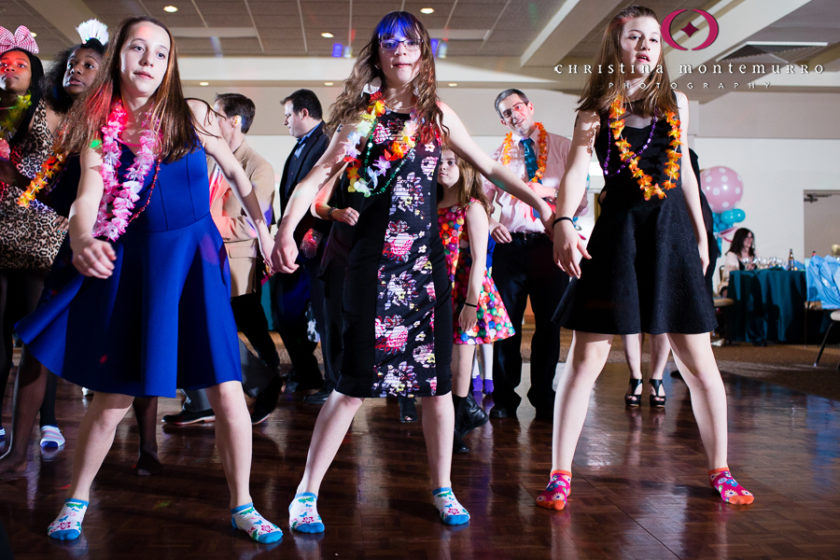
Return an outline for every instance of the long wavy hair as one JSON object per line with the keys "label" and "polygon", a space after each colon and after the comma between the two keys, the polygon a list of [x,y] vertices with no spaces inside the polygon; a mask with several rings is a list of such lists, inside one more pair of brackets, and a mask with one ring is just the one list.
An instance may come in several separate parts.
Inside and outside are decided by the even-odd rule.
{"label": "long wavy hair", "polygon": [[751,258],[755,258],[755,237],[752,231],[747,228],[738,228],[734,235],[728,252],[732,252],[740,257],[742,251],[744,247],[745,240],[749,235],[753,235],[753,241],[748,252]]}
{"label": "long wavy hair", "polygon": [[160,85],[151,98],[151,122],[157,124],[160,141],[158,148],[159,157],[169,162],[179,159],[197,147],[199,142],[195,130],[192,113],[184,97],[178,68],[176,44],[169,29],[154,17],[139,16],[126,19],[120,25],[115,38],[110,43],[103,65],[105,67],[89,90],[75,101],[72,109],[62,128],[60,148],[64,153],[79,153],[101,135],[101,129],[106,123],[113,102],[120,98],[121,68],[120,54],[133,26],[142,22],[147,22],[164,29],[171,40],[166,72]]}
{"label": "long wavy hair", "polygon": [[[627,81],[624,73],[620,72],[622,61],[621,36],[626,22],[637,17],[650,17],[659,21],[654,10],[643,6],[633,5],[622,10],[614,16],[606,28],[602,39],[600,51],[594,63],[593,68],[605,69],[604,73],[594,71],[589,78],[578,103],[578,111],[594,111],[605,114],[617,97],[626,93]],[[652,70],[644,80],[641,86],[641,96],[634,104],[634,111],[643,115],[651,115],[657,110],[664,113],[670,111],[677,112],[677,104],[670,86],[671,81],[664,59],[664,52],[661,48],[659,58],[652,66]]]}
{"label": "long wavy hair", "polygon": [[[69,61],[72,55],[80,49],[88,49],[97,53],[100,57],[104,57],[107,47],[103,45],[97,39],[93,38],[84,43],[72,46],[56,55],[52,66],[45,76],[44,83],[44,96],[51,108],[61,114],[66,114],[72,106],[74,99],[64,88],[63,83]],[[100,71],[103,69],[100,62]]]}
{"label": "long wavy hair", "polygon": [[24,53],[29,58],[31,77],[29,91],[31,104],[24,114],[17,128],[15,133],[9,141],[9,145],[15,145],[28,135],[31,121],[43,96],[43,87],[44,75],[43,64],[38,56],[20,48],[14,48],[1,52],[0,57],[9,52],[16,51]]}
{"label": "long wavy hair", "polygon": [[442,124],[442,112],[437,104],[436,81],[435,67],[430,37],[424,25],[411,13],[399,11],[386,14],[376,27],[369,41],[360,51],[350,76],[344,81],[344,89],[332,106],[330,123],[334,126],[355,124],[369,105],[370,95],[363,92],[363,87],[378,78],[385,85],[378,53],[380,40],[390,38],[400,34],[407,38],[420,41],[421,45],[420,66],[419,71],[411,84],[417,100],[415,108],[420,125],[421,142],[429,142],[437,132],[443,135],[445,128]]}
{"label": "long wavy hair", "polygon": [[[479,201],[489,216],[492,208],[489,200],[484,191],[482,178],[475,168],[465,160],[455,154],[457,165],[459,172],[459,178],[454,187],[457,193],[459,205],[466,206],[473,198]],[[453,151],[449,147],[443,146],[441,151]]]}

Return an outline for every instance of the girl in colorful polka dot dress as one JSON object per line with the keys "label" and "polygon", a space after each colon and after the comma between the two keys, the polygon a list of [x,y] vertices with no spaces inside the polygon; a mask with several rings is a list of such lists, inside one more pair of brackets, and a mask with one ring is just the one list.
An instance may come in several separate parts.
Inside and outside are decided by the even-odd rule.
{"label": "girl in colorful polka dot dress", "polygon": [[455,436],[455,451],[468,452],[462,438],[467,432],[487,421],[487,416],[480,411],[469,411],[468,397],[475,346],[508,338],[514,334],[514,329],[497,289],[485,266],[487,248],[489,203],[484,195],[478,175],[474,169],[448,149],[443,149],[441,156],[438,183],[444,189],[438,205],[438,223],[452,288],[454,319],[454,344],[452,356],[453,392],[456,411]]}

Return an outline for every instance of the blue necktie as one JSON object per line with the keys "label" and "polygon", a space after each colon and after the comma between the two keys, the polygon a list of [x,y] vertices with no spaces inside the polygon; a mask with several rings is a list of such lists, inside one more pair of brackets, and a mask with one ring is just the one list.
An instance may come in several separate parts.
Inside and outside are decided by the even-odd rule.
{"label": "blue necktie", "polygon": [[526,138],[521,140],[520,140],[524,153],[524,159],[529,181],[534,178],[538,167],[536,154],[534,150],[534,141],[530,138]]}

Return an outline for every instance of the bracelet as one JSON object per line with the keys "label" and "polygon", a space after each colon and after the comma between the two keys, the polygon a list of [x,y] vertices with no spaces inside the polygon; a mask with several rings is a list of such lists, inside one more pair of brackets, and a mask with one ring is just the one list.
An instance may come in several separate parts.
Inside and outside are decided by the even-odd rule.
{"label": "bracelet", "polygon": [[469,302],[464,302],[463,306],[468,306],[470,307],[477,308],[477,304],[467,303]]}
{"label": "bracelet", "polygon": [[574,222],[573,218],[566,216],[560,216],[562,217],[555,218],[552,223],[552,228],[558,223],[562,221],[566,220],[573,224],[574,224]]}
{"label": "bracelet", "polygon": [[332,220],[332,214],[336,209],[336,207],[330,207],[330,208],[327,213],[326,218],[328,220]]}

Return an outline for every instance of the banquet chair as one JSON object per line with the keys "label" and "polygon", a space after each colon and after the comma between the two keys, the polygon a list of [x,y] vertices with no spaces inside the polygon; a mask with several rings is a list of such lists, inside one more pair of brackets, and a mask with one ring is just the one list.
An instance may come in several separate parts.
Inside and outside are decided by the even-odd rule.
{"label": "banquet chair", "polygon": [[[713,299],[713,304],[715,309],[715,313],[718,324],[717,333],[720,338],[718,341],[713,342],[713,345],[725,345],[728,341],[724,309],[735,304],[735,300],[728,297],[715,296]],[[719,282],[722,283],[724,278],[724,266],[719,266]]]}
{"label": "banquet chair", "polygon": [[[815,256],[810,259],[806,272],[808,295],[807,299],[811,301],[821,301],[822,309],[831,312],[829,316],[830,321],[814,362],[812,366],[817,367],[823,353],[833,326],[840,321],[840,258],[834,257],[824,257]],[[839,362],[837,368],[840,369]]]}

